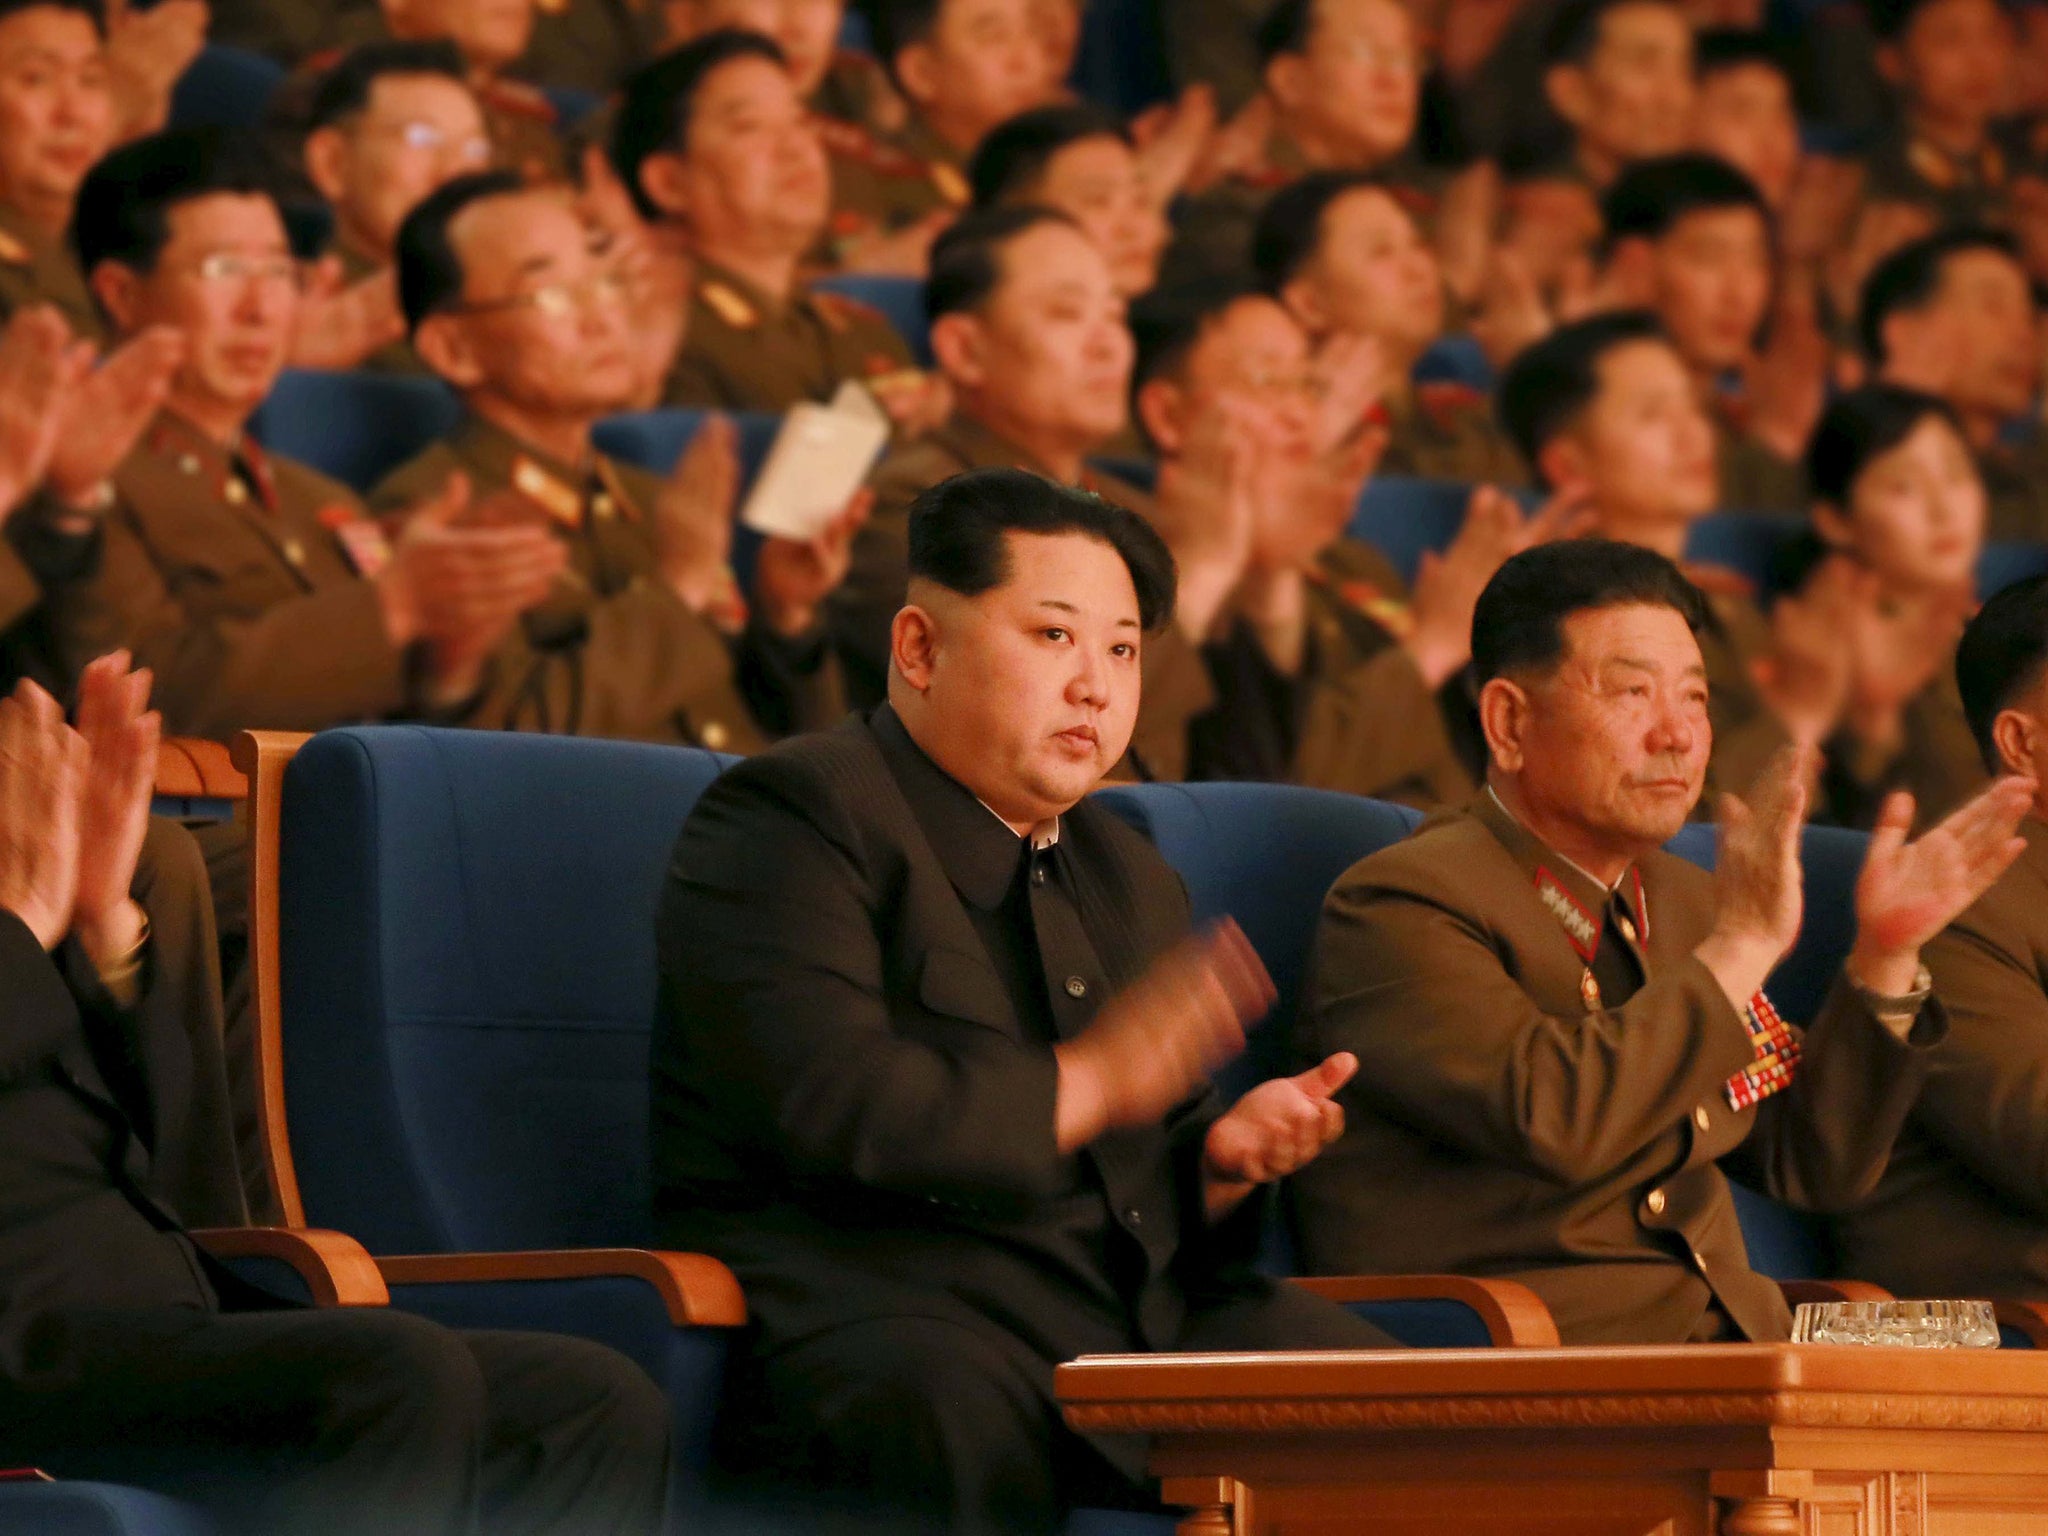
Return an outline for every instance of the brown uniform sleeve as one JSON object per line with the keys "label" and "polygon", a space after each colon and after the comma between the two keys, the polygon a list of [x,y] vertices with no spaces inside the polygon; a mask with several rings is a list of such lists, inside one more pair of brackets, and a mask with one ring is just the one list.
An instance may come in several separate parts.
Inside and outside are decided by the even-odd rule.
{"label": "brown uniform sleeve", "polygon": [[8,539],[0,538],[0,631],[4,631],[19,622],[38,605],[42,596],[40,583]]}

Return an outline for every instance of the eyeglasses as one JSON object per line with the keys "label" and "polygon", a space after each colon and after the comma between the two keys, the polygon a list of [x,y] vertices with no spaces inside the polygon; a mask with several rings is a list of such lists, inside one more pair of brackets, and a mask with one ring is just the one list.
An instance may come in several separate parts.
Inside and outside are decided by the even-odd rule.
{"label": "eyeglasses", "polygon": [[374,131],[396,138],[408,149],[424,153],[435,154],[452,148],[462,163],[479,166],[488,164],[492,157],[492,147],[488,138],[480,135],[456,138],[437,125],[423,120],[412,120],[391,124],[379,125]]}
{"label": "eyeglasses", "polygon": [[229,252],[213,252],[189,264],[188,270],[202,283],[214,288],[257,282],[269,287],[298,287],[303,279],[299,263],[287,254],[254,256]]}
{"label": "eyeglasses", "polygon": [[578,281],[547,284],[525,292],[498,299],[469,302],[451,306],[451,312],[477,314],[531,309],[550,319],[566,319],[580,311],[622,306],[627,299],[628,285],[623,275],[613,271],[604,271]]}

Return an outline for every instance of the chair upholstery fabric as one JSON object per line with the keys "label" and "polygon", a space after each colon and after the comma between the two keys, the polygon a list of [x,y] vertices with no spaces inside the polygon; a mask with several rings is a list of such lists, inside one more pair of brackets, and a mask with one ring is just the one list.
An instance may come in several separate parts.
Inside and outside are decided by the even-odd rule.
{"label": "chair upholstery fabric", "polygon": [[94,1481],[0,1484],[0,1536],[225,1536],[220,1526],[196,1507],[162,1494]]}
{"label": "chair upholstery fabric", "polygon": [[286,371],[280,375],[250,423],[250,434],[269,451],[306,464],[364,494],[388,474],[454,427],[462,412],[455,394],[434,378],[361,372]]}

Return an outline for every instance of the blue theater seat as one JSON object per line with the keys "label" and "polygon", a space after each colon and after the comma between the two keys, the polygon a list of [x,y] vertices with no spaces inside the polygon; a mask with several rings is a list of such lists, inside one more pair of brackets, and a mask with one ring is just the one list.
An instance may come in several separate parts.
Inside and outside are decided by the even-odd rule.
{"label": "blue theater seat", "polygon": [[268,450],[311,466],[363,493],[456,425],[461,415],[461,404],[444,383],[430,377],[362,372],[286,370],[250,422],[251,435]]}
{"label": "blue theater seat", "polygon": [[0,1485],[0,1536],[225,1536],[224,1529],[205,1513],[184,1502],[146,1490],[90,1481],[12,1483]]}
{"label": "blue theater seat", "polygon": [[1068,83],[1080,96],[1121,115],[1132,115],[1173,96],[1159,7],[1172,0],[1088,0],[1074,66]]}
{"label": "blue theater seat", "polygon": [[1460,482],[1388,474],[1373,476],[1363,489],[1348,529],[1349,535],[1377,548],[1394,566],[1405,581],[1412,582],[1424,551],[1441,551],[1454,538],[1462,522],[1472,487]]}
{"label": "blue theater seat", "polygon": [[1980,595],[1987,597],[2013,583],[2048,571],[2048,544],[2009,542],[1988,545],[1980,559],[1978,569],[1978,584]]}
{"label": "blue theater seat", "polygon": [[262,55],[233,46],[207,44],[173,87],[169,122],[176,127],[214,126],[252,130],[260,125],[272,94],[285,77],[283,66]]}
{"label": "blue theater seat", "polygon": [[929,325],[922,280],[909,277],[849,273],[827,275],[816,280],[816,288],[862,302],[882,312],[921,367],[931,367],[933,359],[929,343]]}

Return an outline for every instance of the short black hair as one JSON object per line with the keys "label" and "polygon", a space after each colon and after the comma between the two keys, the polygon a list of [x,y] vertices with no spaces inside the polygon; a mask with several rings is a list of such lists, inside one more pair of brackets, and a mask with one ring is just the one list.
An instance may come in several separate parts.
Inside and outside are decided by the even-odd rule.
{"label": "short black hair", "polygon": [[1694,49],[1694,76],[1697,81],[1745,67],[1767,67],[1791,83],[1792,67],[1784,47],[1769,34],[1760,30],[1717,26],[1696,33]]}
{"label": "short black hair", "polygon": [[1480,684],[1513,672],[1546,672],[1564,656],[1564,622],[1578,612],[1628,605],[1663,606],[1678,612],[1697,637],[1711,623],[1704,597],[1669,558],[1636,544],[1585,537],[1532,547],[1506,560],[1486,585],[1475,606],[1472,633],[1472,663]]}
{"label": "short black hair", "polygon": [[1747,207],[1761,218],[1768,236],[1774,226],[1771,212],[1760,191],[1746,174],[1716,155],[1698,152],[1685,152],[1643,159],[1627,166],[1602,198],[1603,248],[1609,250],[1626,238],[1662,239],[1689,215]]}
{"label": "short black hair", "polygon": [[894,78],[897,56],[904,50],[929,38],[938,22],[944,0],[859,0],[860,10],[867,22],[875,53]]}
{"label": "short black hair", "polygon": [[1947,263],[1954,256],[1983,250],[2004,256],[2025,271],[2018,244],[2008,232],[1977,225],[1956,225],[1912,241],[1879,263],[1866,280],[1858,306],[1856,335],[1865,356],[1873,365],[1882,365],[1886,360],[1883,335],[1886,322],[1895,314],[1920,312],[1928,307],[1938,295]]}
{"label": "short black hair", "polygon": [[1991,731],[1999,713],[2039,681],[2048,667],[2048,573],[2020,580],[1991,595],[1965,628],[1956,653],[1956,676],[1966,718],[1989,772],[2003,771]]}
{"label": "short black hair", "polygon": [[777,43],[765,35],[727,27],[706,33],[663,55],[633,73],[624,85],[608,143],[609,160],[643,217],[654,221],[663,215],[642,188],[640,171],[645,161],[655,154],[682,150],[696,93],[716,70],[733,61],[754,58],[787,68],[786,55]]}
{"label": "short black hair", "polygon": [[1073,533],[1091,537],[1113,548],[1126,564],[1138,599],[1140,623],[1149,634],[1172,618],[1177,576],[1171,554],[1157,531],[1140,515],[1088,491],[1064,486],[1024,469],[991,467],[957,474],[920,492],[908,512],[909,574],[970,598],[1000,587],[1010,575],[1005,534],[1057,535]]}
{"label": "short black hair", "polygon": [[1646,341],[1663,342],[1667,339],[1655,316],[1645,311],[1618,311],[1589,317],[1560,327],[1546,337],[1528,346],[1511,362],[1498,387],[1495,406],[1501,424],[1532,468],[1538,465],[1540,451],[1571,426],[1599,393],[1599,365],[1608,353],[1623,345]]}
{"label": "short black hair", "polygon": [[968,172],[975,207],[987,207],[1015,197],[1029,198],[1050,162],[1069,145],[1096,138],[1113,138],[1130,145],[1130,135],[1118,117],[1092,104],[1077,102],[1035,107],[1010,118],[986,134],[971,157]]}
{"label": "short black hair", "polygon": [[105,8],[100,0],[0,0],[0,20],[30,9],[52,9],[77,13],[87,18],[101,37],[105,37]]}
{"label": "short black hair", "polygon": [[[1896,43],[1909,28],[1915,16],[1935,0],[1863,0],[1873,34],[1882,42]],[[2000,9],[2009,11],[2011,7],[2009,0],[1995,0]]]}
{"label": "short black hair", "polygon": [[1276,0],[1259,21],[1254,37],[1258,60],[1263,65],[1282,55],[1298,55],[1305,52],[1314,28],[1317,0]]}
{"label": "short black hair", "polygon": [[427,318],[457,303],[465,283],[464,269],[450,237],[450,227],[458,215],[469,206],[494,197],[516,195],[530,190],[530,185],[517,171],[497,170],[458,176],[421,200],[402,222],[393,245],[400,301],[410,334]]}
{"label": "short black hair", "polygon": [[329,127],[366,109],[377,81],[388,76],[443,76],[467,87],[467,70],[459,50],[451,40],[441,39],[432,41],[378,40],[355,47],[319,78],[307,120],[308,131]]}
{"label": "short black hair", "polygon": [[1208,327],[1234,304],[1248,298],[1268,298],[1263,288],[1242,274],[1216,272],[1194,276],[1185,282],[1163,285],[1138,298],[1130,307],[1128,320],[1134,343],[1134,361],[1131,378],[1132,420],[1149,447],[1155,447],[1134,401],[1147,382],[1179,372]]}
{"label": "short black hair", "polygon": [[1846,512],[1855,482],[1872,460],[1898,446],[1930,416],[1945,421],[1961,435],[1962,429],[1953,407],[1937,396],[1896,385],[1876,382],[1845,392],[1830,402],[1810,436],[1803,460],[1811,495]]}
{"label": "short black hair", "polygon": [[89,275],[100,263],[113,260],[142,273],[151,270],[169,238],[169,214],[177,205],[214,195],[259,195],[278,201],[271,166],[261,147],[248,135],[213,126],[169,129],[125,144],[103,157],[84,178],[75,204],[69,237],[81,269]]}
{"label": "short black hair", "polygon": [[924,293],[927,314],[933,321],[945,314],[978,310],[1001,283],[1001,253],[1012,241],[1040,225],[1057,224],[1078,228],[1064,213],[1038,204],[1014,204],[968,210],[933,242]]}
{"label": "short black hair", "polygon": [[1583,66],[1599,46],[1602,26],[1610,12],[1629,6],[1644,4],[1662,4],[1675,9],[1678,0],[1566,0],[1553,15],[1540,40],[1541,61],[1546,70],[1562,65]]}
{"label": "short black hair", "polygon": [[1378,173],[1367,171],[1315,171],[1296,180],[1271,195],[1257,221],[1251,241],[1251,264],[1263,285],[1276,294],[1309,263],[1322,242],[1324,221],[1332,205],[1353,192],[1372,189],[1400,201]]}

